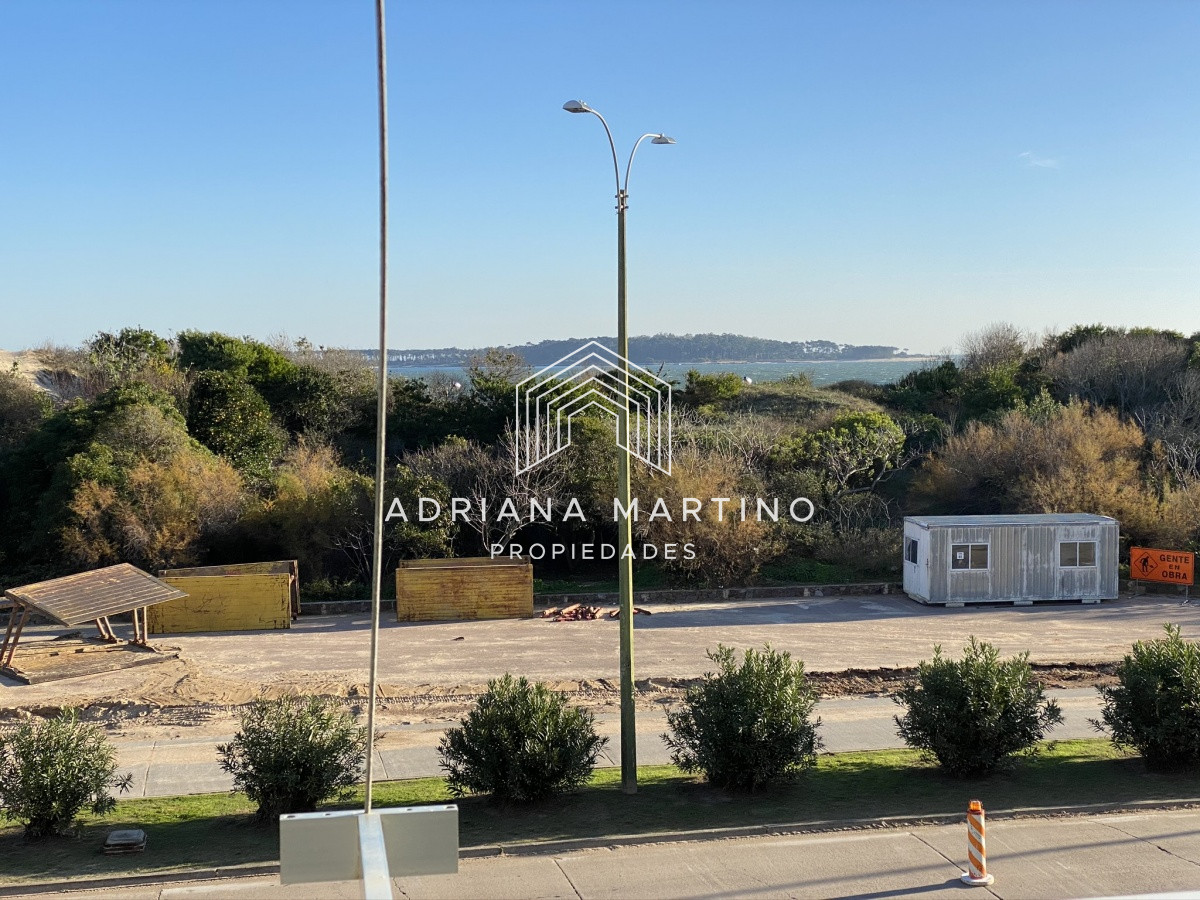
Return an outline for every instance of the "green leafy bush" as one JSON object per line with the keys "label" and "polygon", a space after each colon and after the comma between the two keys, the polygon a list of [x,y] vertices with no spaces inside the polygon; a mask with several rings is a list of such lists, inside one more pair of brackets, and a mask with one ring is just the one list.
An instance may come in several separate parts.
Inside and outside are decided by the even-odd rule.
{"label": "green leafy bush", "polygon": [[761,652],[748,648],[739,667],[732,649],[721,645],[707,656],[718,665],[718,673],[706,673],[700,683],[689,687],[682,707],[667,714],[670,733],[662,735],[677,766],[685,772],[703,772],[708,781],[721,787],[753,790],[772,782],[786,779],[813,765],[821,743],[816,731],[821,721],[812,717],[818,698],[804,674],[802,662],[766,646]]}
{"label": "green leafy bush", "polygon": [[254,349],[248,341],[233,337],[217,332],[205,332],[189,329],[179,333],[176,339],[179,347],[178,362],[181,368],[198,371],[213,371],[230,372],[245,378],[255,358]]}
{"label": "green leafy bush", "polygon": [[259,393],[243,378],[227,372],[205,371],[198,375],[193,384],[187,410],[187,426],[191,435],[215,453],[225,458],[243,473],[264,478],[286,443],[285,437],[274,424],[268,405]]}
{"label": "green leafy bush", "polygon": [[162,370],[169,367],[170,349],[168,342],[153,332],[140,327],[124,327],[117,335],[101,331],[86,343],[89,361],[111,383],[118,384],[154,369]]}
{"label": "green leafy bush", "polygon": [[235,788],[242,791],[258,805],[257,818],[268,822],[283,814],[312,811],[324,800],[343,796],[359,779],[366,753],[367,729],[355,724],[351,716],[332,698],[286,695],[276,700],[256,700],[241,715],[240,728],[230,743],[218,746],[222,768],[233,775]]}
{"label": "green leafy bush", "polygon": [[907,745],[933,758],[951,774],[963,777],[987,776],[1018,753],[1032,753],[1049,729],[1063,720],[1055,700],[1046,700],[1044,687],[1034,678],[1026,652],[1001,662],[995,647],[972,636],[959,662],[943,657],[940,646],[935,646],[933,661],[921,661],[916,681],[909,683],[893,699],[908,708],[904,715],[895,717],[899,733]]}
{"label": "green leafy bush", "polygon": [[537,801],[579,788],[589,780],[598,755],[608,740],[595,734],[594,717],[589,711],[568,706],[564,695],[550,690],[546,685],[507,675],[490,683],[459,727],[448,730],[439,747],[448,785],[454,796],[488,793],[497,803]]}
{"label": "green leafy bush", "polygon": [[76,710],[66,710],[54,719],[26,721],[0,738],[0,805],[6,818],[24,823],[26,838],[33,840],[70,832],[79,813],[86,809],[99,815],[112,810],[116,802],[108,791],[112,787],[127,791],[133,775],[116,778],[115,752],[99,728],[79,721]]}
{"label": "green leafy bush", "polygon": [[698,406],[735,398],[742,392],[745,383],[742,377],[731,372],[704,374],[696,370],[688,370],[686,377],[686,386],[681,396],[694,405]]}
{"label": "green leafy bush", "polygon": [[1124,657],[1117,670],[1118,684],[1097,688],[1103,701],[1102,721],[1092,721],[1097,728],[1107,727],[1115,744],[1134,748],[1143,756],[1148,769],[1163,770],[1194,765],[1200,761],[1200,643],[1182,640],[1178,625],[1165,625],[1167,637],[1133,644],[1132,653]]}

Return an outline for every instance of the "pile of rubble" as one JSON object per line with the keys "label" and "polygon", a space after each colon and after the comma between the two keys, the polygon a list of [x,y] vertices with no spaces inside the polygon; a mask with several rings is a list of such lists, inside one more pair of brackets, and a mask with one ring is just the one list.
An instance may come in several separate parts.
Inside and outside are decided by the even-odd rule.
{"label": "pile of rubble", "polygon": [[[552,607],[542,612],[540,617],[550,619],[555,622],[579,621],[594,620],[603,618],[620,619],[620,610],[616,608],[607,609],[602,607],[584,605],[577,603],[563,608]],[[633,607],[633,614],[651,615],[650,611],[637,607]]]}

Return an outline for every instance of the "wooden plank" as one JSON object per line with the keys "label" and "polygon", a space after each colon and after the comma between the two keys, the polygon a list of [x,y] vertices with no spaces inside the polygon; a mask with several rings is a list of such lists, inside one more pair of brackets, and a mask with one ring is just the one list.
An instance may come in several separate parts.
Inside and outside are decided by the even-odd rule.
{"label": "wooden plank", "polygon": [[182,593],[134,566],[124,563],[113,566],[7,590],[4,595],[65,626],[74,626],[103,617],[128,612],[138,607],[149,606],[181,597]]}
{"label": "wooden plank", "polygon": [[402,567],[397,570],[397,616],[400,621],[432,621],[529,617],[533,616],[532,565],[527,562],[511,564],[506,560],[503,566],[468,565],[462,566]]}
{"label": "wooden plank", "polygon": [[178,658],[178,651],[172,650],[163,651],[127,642],[112,643],[98,639],[65,636],[51,640],[43,640],[24,643],[15,657],[8,665],[0,667],[4,674],[28,685],[113,671]]}
{"label": "wooden plank", "polygon": [[181,577],[194,576],[211,576],[261,574],[292,574],[296,565],[295,559],[278,561],[230,564],[220,565],[166,569],[160,571],[160,577],[175,576]]}
{"label": "wooden plank", "polygon": [[510,567],[523,568],[531,565],[527,560],[518,559],[479,557],[473,558],[459,558],[404,560],[400,562],[398,567],[402,569],[421,569],[462,568],[466,567],[477,568],[505,568]]}
{"label": "wooden plank", "polygon": [[168,577],[163,580],[186,593],[184,598],[151,607],[147,612],[147,626],[150,634],[184,633],[207,631],[277,630],[291,628],[291,576],[286,574]]}

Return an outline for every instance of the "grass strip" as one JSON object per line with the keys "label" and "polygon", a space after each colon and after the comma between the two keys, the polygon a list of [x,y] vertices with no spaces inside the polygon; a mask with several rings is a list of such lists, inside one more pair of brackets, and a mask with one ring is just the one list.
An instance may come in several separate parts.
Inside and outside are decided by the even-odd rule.
{"label": "grass strip", "polygon": [[[671,766],[641,767],[637,795],[622,794],[619,769],[597,770],[589,786],[579,793],[529,807],[494,807],[484,798],[460,798],[460,842],[463,847],[703,829],[897,816],[912,817],[964,812],[969,799],[980,799],[991,814],[1029,807],[1073,806],[1200,797],[1200,773],[1147,774],[1140,758],[1122,755],[1105,739],[1049,743],[1036,758],[1022,760],[1010,771],[980,780],[954,780],[906,749],[822,755],[816,768],[795,782],[749,795],[717,790]],[[278,859],[277,829],[252,822],[253,805],[240,793],[120,801],[114,812],[102,817],[84,816],[77,837],[28,844],[17,826],[0,829],[0,883],[60,880],[273,862]],[[374,803],[379,808],[446,802],[452,798],[439,777],[376,784]],[[140,827],[149,835],[146,852],[129,856],[105,857],[99,850],[110,829]],[[325,808],[355,808],[354,798]]]}

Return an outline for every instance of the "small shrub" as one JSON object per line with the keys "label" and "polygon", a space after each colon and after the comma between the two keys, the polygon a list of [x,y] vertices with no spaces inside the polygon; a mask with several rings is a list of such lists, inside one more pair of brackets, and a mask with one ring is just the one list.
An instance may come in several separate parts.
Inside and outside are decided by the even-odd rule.
{"label": "small shrub", "polygon": [[1092,725],[1108,728],[1115,744],[1134,748],[1140,753],[1149,769],[1163,770],[1193,765],[1200,761],[1200,643],[1182,640],[1178,625],[1165,625],[1167,637],[1133,644],[1132,653],[1125,656],[1116,671],[1118,684],[1097,688],[1102,700],[1102,723],[1094,720]]}
{"label": "small shrub", "polygon": [[532,684],[524,677],[517,679],[506,673],[503,678],[489,682],[487,692],[479,697],[469,714],[443,737],[439,748],[450,791],[456,796],[487,793],[497,803],[537,801],[581,787],[588,780],[607,738],[596,736],[593,716],[589,711],[568,706],[564,694],[553,692],[541,683]]}
{"label": "small shrub", "polygon": [[1002,662],[995,647],[972,636],[959,662],[943,657],[940,646],[935,646],[933,661],[921,661],[916,681],[909,683],[893,699],[908,708],[904,715],[895,717],[899,734],[908,745],[935,759],[948,773],[962,777],[986,777],[1018,753],[1035,753],[1037,744],[1053,726],[1062,722],[1062,715],[1055,701],[1046,699],[1044,687],[1033,676],[1026,652]]}
{"label": "small shrub", "polygon": [[70,833],[79,813],[86,809],[96,814],[110,812],[117,802],[109,793],[110,786],[127,791],[133,775],[116,778],[115,752],[98,727],[79,721],[76,710],[66,710],[54,719],[27,721],[0,738],[0,805],[6,818],[23,823],[27,839],[33,840]]}
{"label": "small shrub", "polygon": [[884,403],[887,388],[883,385],[861,379],[848,379],[826,385],[826,390],[841,392],[862,399],[878,403]]}
{"label": "small shrub", "polygon": [[701,682],[688,688],[682,708],[668,712],[669,733],[662,736],[672,753],[672,761],[685,772],[702,772],[709,782],[721,787],[753,790],[772,782],[787,779],[812,766],[821,744],[816,732],[821,720],[811,718],[817,702],[816,693],[804,675],[802,662],[767,646],[761,651],[748,649],[740,666],[735,663],[734,650],[721,645],[707,656],[718,665],[718,673],[706,673]]}
{"label": "small shrub", "polygon": [[696,370],[688,370],[686,377],[686,386],[680,397],[696,406],[704,406],[735,398],[741,393],[745,384],[742,377],[734,373],[728,372],[704,374]]}
{"label": "small shrub", "polygon": [[322,801],[344,796],[359,779],[365,757],[367,738],[366,728],[355,724],[351,716],[332,698],[287,695],[276,700],[256,700],[241,715],[240,728],[230,743],[218,746],[222,768],[233,775],[235,788],[242,791],[258,805],[257,819],[268,822],[282,814],[311,811]]}

